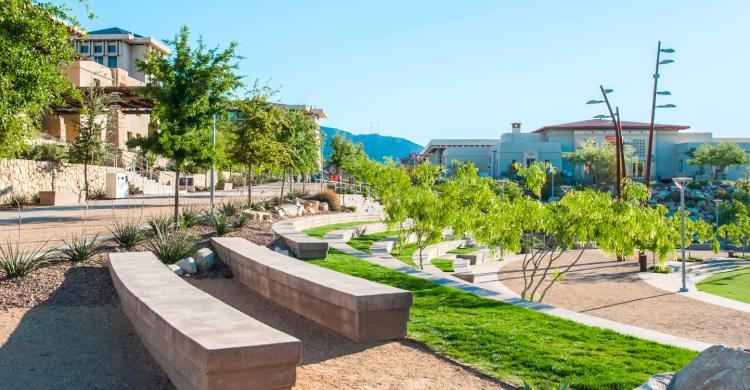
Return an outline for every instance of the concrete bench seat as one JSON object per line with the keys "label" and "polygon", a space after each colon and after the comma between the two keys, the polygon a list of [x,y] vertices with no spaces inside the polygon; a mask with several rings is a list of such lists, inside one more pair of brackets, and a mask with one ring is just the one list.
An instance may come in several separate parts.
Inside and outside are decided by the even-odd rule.
{"label": "concrete bench seat", "polygon": [[182,280],[165,266],[150,252],[109,253],[109,267],[114,286],[120,298],[124,312],[133,324],[143,343],[178,389],[289,389],[296,383],[296,368],[300,358],[300,340],[270,327],[250,317]]}
{"label": "concrete bench seat", "polygon": [[376,220],[381,218],[382,214],[366,213],[332,213],[284,220],[276,223],[272,227],[273,231],[277,234],[281,236],[284,243],[297,258],[305,260],[318,259],[324,259],[327,255],[329,246],[327,242],[309,236],[300,232],[305,229],[333,224],[359,221]]}
{"label": "concrete bench seat", "polygon": [[238,281],[272,301],[293,311],[333,331],[356,343],[374,341],[396,339],[405,337],[412,297],[411,292],[337,272],[286,256],[237,237],[214,237],[211,242],[219,258],[230,267]]}
{"label": "concrete bench seat", "polygon": [[361,235],[372,234],[383,232],[387,230],[387,225],[383,223],[369,223],[358,226],[337,230],[327,233],[324,237],[325,240],[337,240],[345,242]]}
{"label": "concrete bench seat", "polygon": [[468,253],[464,254],[456,254],[456,258],[461,259],[468,260],[470,265],[476,265],[478,260],[482,256],[478,253]]}

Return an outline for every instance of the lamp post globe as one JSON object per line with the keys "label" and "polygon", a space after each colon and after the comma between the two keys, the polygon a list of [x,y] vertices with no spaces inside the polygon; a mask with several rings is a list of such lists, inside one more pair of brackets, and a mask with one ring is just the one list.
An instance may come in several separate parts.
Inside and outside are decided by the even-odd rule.
{"label": "lamp post globe", "polygon": [[673,179],[673,181],[678,188],[680,192],[681,214],[681,253],[682,257],[681,261],[682,265],[682,286],[678,292],[688,292],[686,281],[686,277],[685,238],[685,200],[684,191],[686,186],[692,179],[688,177],[678,177]]}

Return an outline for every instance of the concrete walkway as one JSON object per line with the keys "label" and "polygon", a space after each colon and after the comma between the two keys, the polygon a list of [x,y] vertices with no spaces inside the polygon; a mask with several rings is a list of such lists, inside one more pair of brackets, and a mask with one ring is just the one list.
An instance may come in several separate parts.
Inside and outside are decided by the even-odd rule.
{"label": "concrete walkway", "polygon": [[689,292],[678,292],[682,286],[681,271],[681,263],[675,262],[669,262],[668,264],[674,271],[668,274],[648,273],[638,273],[639,278],[652,286],[671,292],[675,292],[682,296],[739,311],[750,313],[750,304],[699,291],[696,284],[702,280],[717,273],[730,271],[746,267],[750,267],[750,261],[744,260],[720,259],[714,259],[696,263],[687,263],[686,284]]}
{"label": "concrete walkway", "polygon": [[[637,337],[643,339],[696,351],[702,351],[712,345],[692,339],[679,337],[617,322],[543,304],[524,300],[514,293],[500,284],[481,286],[477,284],[447,278],[443,275],[432,274],[409,266],[394,257],[387,252],[392,245],[393,239],[389,238],[373,245],[372,255],[355,249],[340,240],[326,240],[331,247],[339,251],[374,264],[380,265],[405,274],[434,282],[444,286],[455,288],[479,296],[552,315],[557,317],[574,321],[584,325],[609,329],[622,334]],[[488,271],[493,263],[487,263]]]}

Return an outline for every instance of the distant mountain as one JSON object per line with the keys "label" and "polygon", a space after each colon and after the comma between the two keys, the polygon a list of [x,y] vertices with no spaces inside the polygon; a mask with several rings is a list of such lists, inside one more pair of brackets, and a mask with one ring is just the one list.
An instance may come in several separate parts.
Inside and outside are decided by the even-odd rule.
{"label": "distant mountain", "polygon": [[326,145],[324,148],[324,154],[327,159],[331,152],[328,140],[336,134],[342,135],[356,143],[363,143],[366,154],[372,159],[378,161],[383,161],[385,157],[389,156],[395,159],[408,156],[412,152],[419,152],[423,147],[403,138],[379,135],[377,134],[354,134],[350,132],[335,128],[320,126],[321,130],[326,134]]}

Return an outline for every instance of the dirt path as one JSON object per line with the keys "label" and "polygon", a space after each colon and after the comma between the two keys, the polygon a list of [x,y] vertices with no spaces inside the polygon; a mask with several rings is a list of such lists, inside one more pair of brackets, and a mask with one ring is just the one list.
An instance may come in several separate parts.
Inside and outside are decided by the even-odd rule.
{"label": "dirt path", "polygon": [[232,306],[277,329],[294,336],[302,341],[301,365],[297,370],[297,389],[500,389],[501,384],[478,375],[408,341],[355,344],[286,309],[276,306],[232,279],[191,279],[190,283]]}
{"label": "dirt path", "polygon": [[[545,298],[544,303],[580,312],[674,335],[711,343],[750,348],[750,339],[746,328],[750,320],[750,313],[740,312],[688,298],[653,287],[640,280],[637,274],[638,264],[632,260],[617,262],[613,257],[604,255],[597,251],[589,251],[573,269],[565,275],[565,279],[551,288]],[[523,282],[520,261],[508,264],[502,270],[499,280],[519,294],[523,287]],[[562,265],[568,264],[578,252],[574,252],[563,256],[558,262]],[[707,254],[694,251],[694,255],[705,257]]]}

